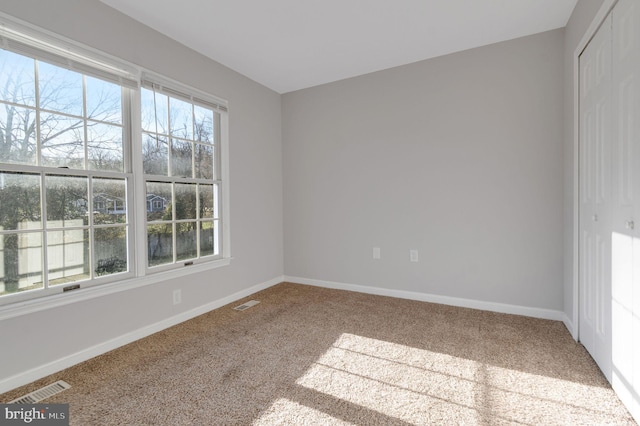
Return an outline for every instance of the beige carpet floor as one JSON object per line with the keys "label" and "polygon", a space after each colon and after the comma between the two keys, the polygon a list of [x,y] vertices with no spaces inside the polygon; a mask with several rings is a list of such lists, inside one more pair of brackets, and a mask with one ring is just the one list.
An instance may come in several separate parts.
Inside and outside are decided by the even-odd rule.
{"label": "beige carpet floor", "polygon": [[231,310],[239,301],[0,396],[0,402],[6,402],[60,378],[73,386],[45,402],[70,403],[71,425],[316,425],[349,424],[368,425],[471,424],[582,425],[609,424],[622,425],[635,424],[585,349],[574,341],[562,323],[558,322],[294,284],[282,283],[243,300],[257,299],[262,303],[243,312]]}

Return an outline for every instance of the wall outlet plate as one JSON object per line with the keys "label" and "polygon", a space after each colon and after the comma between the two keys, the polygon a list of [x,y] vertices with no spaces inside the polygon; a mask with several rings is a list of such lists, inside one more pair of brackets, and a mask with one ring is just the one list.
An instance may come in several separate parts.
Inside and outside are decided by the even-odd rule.
{"label": "wall outlet plate", "polygon": [[175,305],[180,304],[182,299],[181,294],[181,290],[179,289],[177,289],[173,291],[173,304]]}

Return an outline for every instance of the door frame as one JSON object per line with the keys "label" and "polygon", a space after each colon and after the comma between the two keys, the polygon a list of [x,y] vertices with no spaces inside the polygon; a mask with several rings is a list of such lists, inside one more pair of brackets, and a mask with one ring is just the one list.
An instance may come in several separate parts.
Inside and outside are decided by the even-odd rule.
{"label": "door frame", "polygon": [[580,96],[580,75],[579,60],[580,56],[617,2],[619,0],[604,0],[600,8],[573,53],[573,92],[574,96],[573,103],[573,214],[573,233],[572,268],[573,294],[572,301],[573,313],[569,329],[574,340],[579,341],[580,287],[580,250],[579,246],[580,236],[580,142],[580,112],[579,108]]}

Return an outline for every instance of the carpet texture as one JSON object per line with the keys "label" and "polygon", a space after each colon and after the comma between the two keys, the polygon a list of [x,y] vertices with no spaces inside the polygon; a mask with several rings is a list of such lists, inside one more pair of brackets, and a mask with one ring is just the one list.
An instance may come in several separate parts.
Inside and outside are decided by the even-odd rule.
{"label": "carpet texture", "polygon": [[[579,425],[610,424],[631,426],[634,422],[584,348],[574,341],[560,322],[286,283],[282,283],[259,293],[0,396],[0,402],[7,402],[61,378],[73,387],[45,401],[51,403],[70,403],[71,425],[311,425],[352,424],[365,425],[474,424]],[[243,312],[231,309],[252,298],[262,303]]]}

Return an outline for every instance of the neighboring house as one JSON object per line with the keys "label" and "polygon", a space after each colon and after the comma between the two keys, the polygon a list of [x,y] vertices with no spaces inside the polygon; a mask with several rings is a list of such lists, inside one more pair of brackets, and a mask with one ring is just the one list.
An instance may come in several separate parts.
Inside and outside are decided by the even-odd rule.
{"label": "neighboring house", "polygon": [[147,212],[151,213],[156,212],[160,212],[164,211],[167,202],[166,198],[153,194],[147,194],[146,198],[147,206]]}
{"label": "neighboring house", "polygon": [[[93,213],[110,214],[126,214],[126,204],[123,198],[102,193],[98,193],[93,198]],[[164,211],[167,204],[167,198],[153,194],[148,194],[146,198],[147,208],[147,212],[151,213]],[[73,204],[79,208],[86,206],[86,200],[78,200]]]}
{"label": "neighboring house", "polygon": [[125,200],[122,198],[108,195],[104,193],[99,193],[94,195],[93,204],[93,211],[98,212],[102,214],[122,214],[126,213]]}

